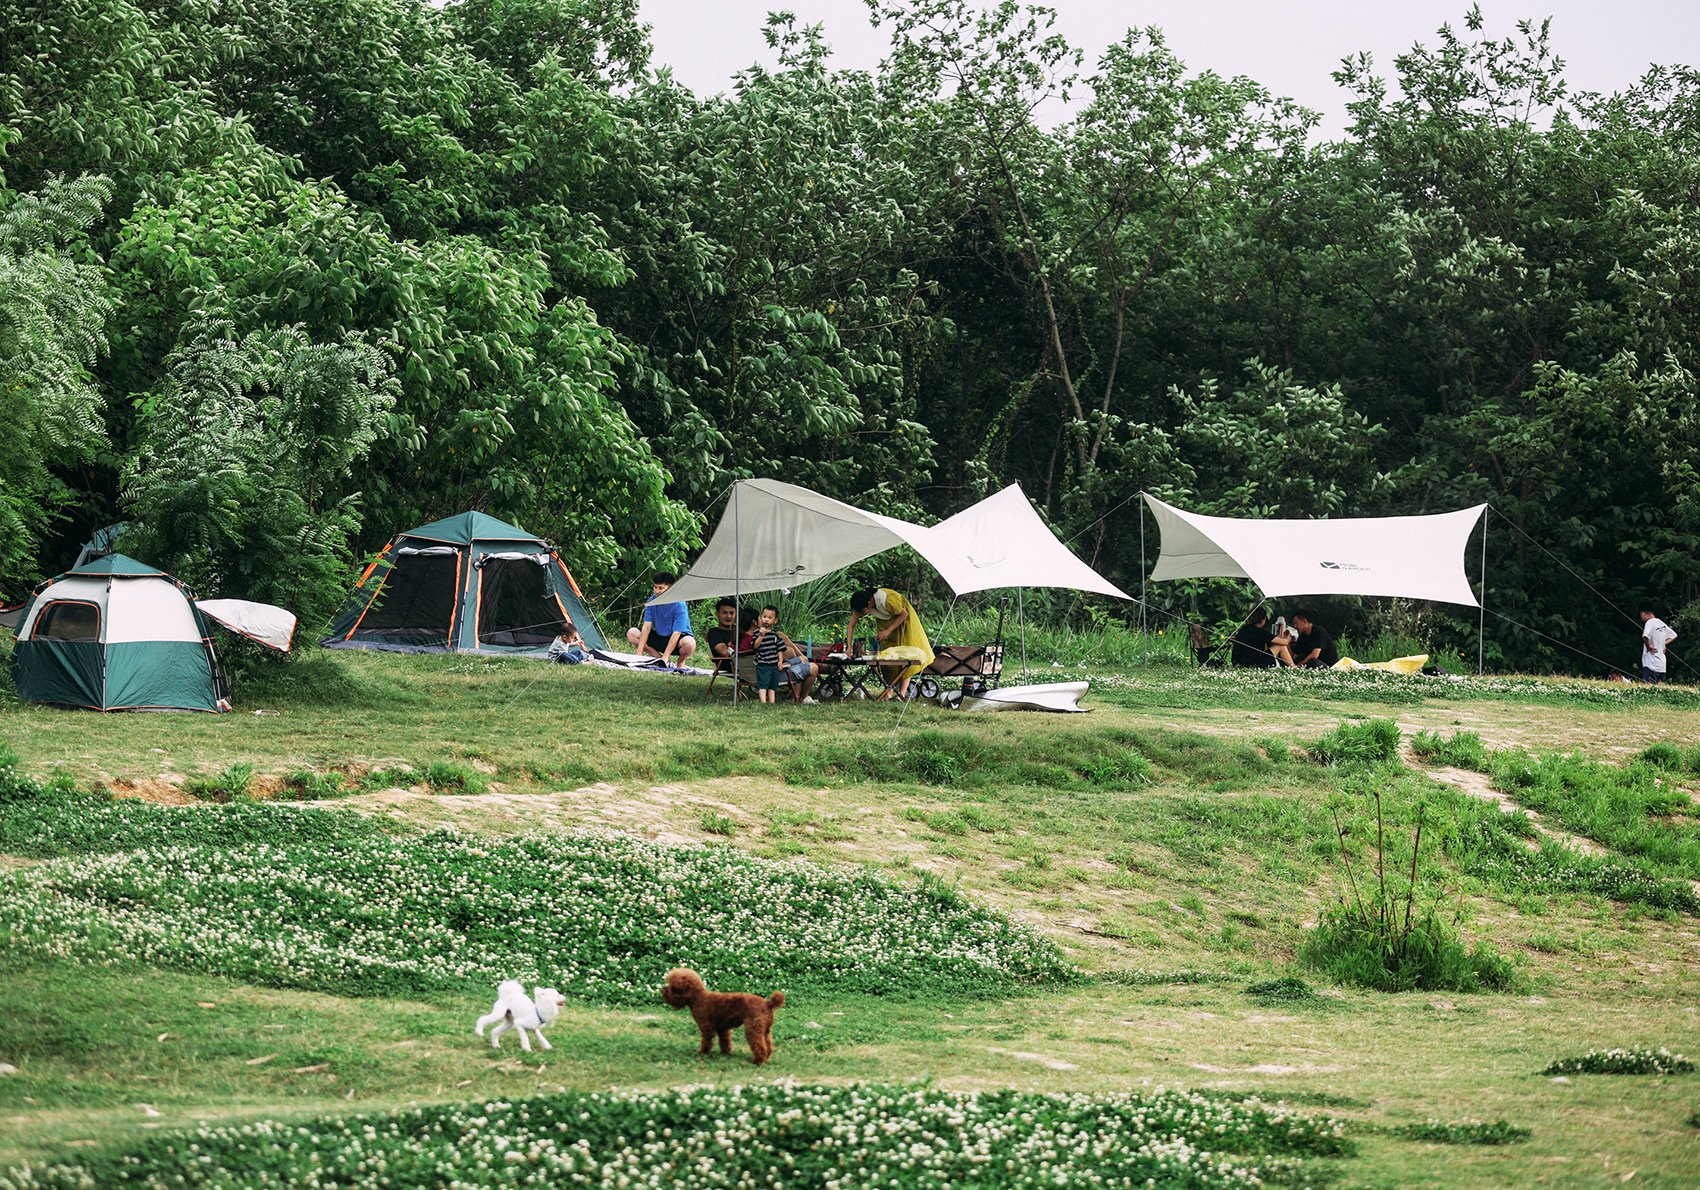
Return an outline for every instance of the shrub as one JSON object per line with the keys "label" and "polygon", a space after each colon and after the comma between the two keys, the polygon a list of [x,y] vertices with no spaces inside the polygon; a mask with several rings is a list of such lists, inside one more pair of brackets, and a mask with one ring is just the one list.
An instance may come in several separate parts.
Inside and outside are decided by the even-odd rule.
{"label": "shrub", "polygon": [[1597,1074],[1616,1075],[1662,1075],[1690,1073],[1695,1070],[1695,1063],[1680,1054],[1673,1054],[1666,1048],[1653,1049],[1633,1047],[1589,1051],[1581,1056],[1556,1060],[1542,1071],[1543,1075]]}
{"label": "shrub", "polygon": [[1367,914],[1357,907],[1339,906],[1324,912],[1318,927],[1300,950],[1300,959],[1337,981],[1391,993],[1414,990],[1471,992],[1508,989],[1516,984],[1515,966],[1486,943],[1468,949],[1455,928],[1431,906],[1406,924],[1397,921],[1398,905],[1384,903]]}
{"label": "shrub", "polygon": [[254,774],[253,764],[240,762],[230,766],[217,776],[210,778],[195,778],[187,780],[183,787],[185,792],[201,800],[219,803],[227,803],[247,798],[251,791]]}
{"label": "shrub", "polygon": [[1396,1126],[1389,1129],[1391,1134],[1405,1139],[1451,1145],[1503,1145],[1525,1141],[1532,1136],[1532,1131],[1501,1119],[1490,1122],[1472,1121],[1453,1123],[1431,1120],[1424,1123]]}
{"label": "shrub", "polygon": [[1667,742],[1659,742],[1648,747],[1639,754],[1636,759],[1655,768],[1670,771],[1680,771],[1686,767],[1683,751],[1675,745]]}
{"label": "shrub", "polygon": [[703,830],[707,833],[729,837],[736,833],[736,825],[733,819],[727,815],[711,811],[702,814],[701,825]]}
{"label": "shrub", "polygon": [[1357,765],[1364,766],[1385,763],[1396,759],[1401,733],[1395,721],[1382,719],[1371,719],[1356,723],[1343,722],[1331,732],[1316,741],[1309,749],[1313,758],[1326,765]]}
{"label": "shrub", "polygon": [[[728,847],[662,847],[620,835],[546,835],[499,841],[441,831],[416,838],[371,837],[310,846],[285,837],[226,845],[166,846],[0,872],[0,949],[68,955],[95,962],[136,962],[219,974],[255,983],[360,996],[486,988],[505,978],[547,983],[589,1001],[649,1004],[667,967],[687,964],[728,985],[886,995],[1004,995],[1024,987],[1065,985],[1079,978],[1054,945],[1030,929],[938,885],[905,886],[864,870],[758,859]],[[241,808],[294,814],[304,823],[354,816],[264,803]]]}
{"label": "shrub", "polygon": [[1468,949],[1455,929],[1462,912],[1460,907],[1449,922],[1442,914],[1438,895],[1425,908],[1418,909],[1418,872],[1425,808],[1420,805],[1403,894],[1389,886],[1386,868],[1384,807],[1380,790],[1374,792],[1377,819],[1373,883],[1366,877],[1361,886],[1344,845],[1347,832],[1336,809],[1333,818],[1341,843],[1340,859],[1351,895],[1323,912],[1318,927],[1301,948],[1299,958],[1337,981],[1382,991],[1432,990],[1473,991],[1510,988],[1515,983],[1515,966],[1486,943]]}
{"label": "shrub", "polygon": [[1479,734],[1467,731],[1457,732],[1443,740],[1435,731],[1419,730],[1412,738],[1412,750],[1416,755],[1440,764],[1484,772],[1488,764],[1488,754]]}
{"label": "shrub", "polygon": [[1302,979],[1293,975],[1250,985],[1246,989],[1246,994],[1266,1004],[1316,1004],[1322,1002],[1322,998]]}
{"label": "shrub", "polygon": [[1010,1090],[967,1092],[873,1085],[809,1086],[778,1084],[656,1092],[606,1091],[468,1104],[437,1104],[398,1111],[298,1122],[241,1124],[149,1138],[126,1154],[21,1171],[22,1186],[54,1188],[120,1184],[144,1188],[225,1185],[450,1185],[469,1188],[523,1185],[617,1185],[634,1187],[851,1186],[1153,1185],[1211,1190],[1314,1181],[1303,1160],[1353,1154],[1342,1120],[1304,1115],[1283,1105],[1178,1091],[1050,1095]]}
{"label": "shrub", "polygon": [[482,775],[467,765],[448,762],[430,762],[419,771],[419,779],[433,792],[455,792],[480,795],[488,789],[488,783]]}

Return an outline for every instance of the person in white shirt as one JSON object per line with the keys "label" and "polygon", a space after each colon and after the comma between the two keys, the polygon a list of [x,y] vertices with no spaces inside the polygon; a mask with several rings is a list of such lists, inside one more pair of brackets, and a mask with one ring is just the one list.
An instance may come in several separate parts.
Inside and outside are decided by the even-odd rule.
{"label": "person in white shirt", "polygon": [[1642,640],[1641,674],[1643,682],[1658,683],[1666,680],[1668,669],[1667,653],[1669,644],[1677,638],[1677,634],[1651,610],[1642,610],[1639,615],[1643,625]]}

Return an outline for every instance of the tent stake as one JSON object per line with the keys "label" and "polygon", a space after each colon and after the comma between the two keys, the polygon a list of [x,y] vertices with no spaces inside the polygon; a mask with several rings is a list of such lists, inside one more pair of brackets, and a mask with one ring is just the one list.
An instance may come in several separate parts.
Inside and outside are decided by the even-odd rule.
{"label": "tent stake", "polygon": [[[1479,603],[1478,650],[1478,677],[1484,675],[1485,638],[1485,617],[1487,538],[1488,515],[1484,514],[1482,522],[1481,571],[1481,595]],[[1489,505],[1489,512],[1493,507]]]}

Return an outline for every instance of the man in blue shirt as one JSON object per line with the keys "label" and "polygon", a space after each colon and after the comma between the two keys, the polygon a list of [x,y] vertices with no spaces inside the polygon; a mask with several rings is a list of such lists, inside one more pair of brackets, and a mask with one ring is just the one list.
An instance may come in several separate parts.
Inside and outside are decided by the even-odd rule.
{"label": "man in blue shirt", "polygon": [[[638,654],[659,657],[664,665],[670,663],[675,653],[681,666],[693,655],[696,645],[686,605],[682,603],[653,603],[645,608],[646,619],[640,627],[628,630],[627,640]],[[672,573],[663,572],[655,574],[652,588],[653,598],[663,595],[678,578]]]}

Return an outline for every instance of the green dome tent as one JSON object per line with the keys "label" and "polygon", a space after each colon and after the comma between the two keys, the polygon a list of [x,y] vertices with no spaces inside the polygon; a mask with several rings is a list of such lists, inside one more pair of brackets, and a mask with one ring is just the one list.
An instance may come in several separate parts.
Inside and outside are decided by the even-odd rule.
{"label": "green dome tent", "polygon": [[281,609],[240,600],[214,600],[197,603],[189,589],[169,575],[121,554],[110,554],[43,583],[21,614],[13,662],[15,685],[21,700],[103,710],[229,710],[227,683],[210,638],[209,621],[215,621],[271,647],[286,651],[295,618]]}
{"label": "green dome tent", "polygon": [[469,651],[542,655],[569,618],[589,646],[606,647],[583,602],[578,586],[552,546],[521,529],[479,512],[466,512],[398,534],[367,569],[322,645],[326,647],[412,652]]}

